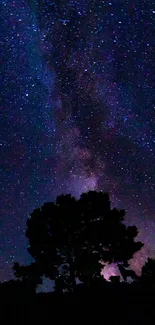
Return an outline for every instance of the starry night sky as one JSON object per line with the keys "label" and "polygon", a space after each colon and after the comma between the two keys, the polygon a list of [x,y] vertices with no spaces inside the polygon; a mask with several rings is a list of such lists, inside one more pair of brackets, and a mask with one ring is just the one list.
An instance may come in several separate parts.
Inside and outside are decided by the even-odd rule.
{"label": "starry night sky", "polygon": [[0,201],[1,205],[0,226],[0,281],[12,278],[12,262],[28,263],[32,260],[26,251],[25,224],[28,216],[35,207],[41,206],[44,202],[54,200],[58,194],[71,193],[77,197],[83,192],[92,189],[101,190],[110,192],[112,205],[121,208],[125,208],[127,212],[126,222],[138,226],[140,239],[144,241],[145,247],[133,260],[132,265],[137,271],[148,255],[155,256],[155,98],[154,79],[155,63],[154,57],[155,47],[155,4],[153,0],[113,0],[109,1],[91,0],[39,0],[2,0],[0,6],[1,26],[1,89],[0,130],[0,178],[1,186]]}

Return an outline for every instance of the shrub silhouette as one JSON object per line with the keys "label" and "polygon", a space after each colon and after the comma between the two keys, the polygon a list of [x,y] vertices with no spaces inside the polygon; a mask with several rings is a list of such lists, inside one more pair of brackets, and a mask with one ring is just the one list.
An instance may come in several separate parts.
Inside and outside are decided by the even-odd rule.
{"label": "shrub silhouette", "polygon": [[155,288],[155,259],[149,258],[148,258],[147,262],[145,264],[142,269],[142,274],[140,280],[148,286],[154,288]]}
{"label": "shrub silhouette", "polygon": [[38,284],[42,284],[42,279],[40,275],[40,273],[38,267],[36,263],[32,263],[31,265],[24,266],[20,266],[18,262],[16,262],[13,267],[14,273],[16,277],[21,279],[21,282],[26,289],[30,294],[35,293],[36,288]]}

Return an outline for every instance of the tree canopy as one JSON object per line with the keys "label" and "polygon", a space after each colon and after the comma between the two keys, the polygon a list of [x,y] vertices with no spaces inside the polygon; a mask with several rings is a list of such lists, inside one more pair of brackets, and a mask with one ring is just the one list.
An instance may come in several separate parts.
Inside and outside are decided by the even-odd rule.
{"label": "tree canopy", "polygon": [[[133,256],[134,253],[141,249],[143,245],[141,242],[135,241],[138,231],[135,226],[127,226],[123,223],[125,215],[125,210],[112,209],[108,193],[92,191],[81,195],[79,199],[76,199],[70,195],[64,195],[58,196],[55,202],[46,203],[41,207],[34,210],[27,221],[27,228],[26,235],[29,241],[28,251],[35,260],[35,266],[31,267],[34,273],[37,268],[37,277],[39,272],[40,276],[44,275],[55,281],[55,285],[57,289],[63,289],[74,290],[76,283],[76,278],[88,285],[92,280],[101,278],[101,271],[104,265],[100,262],[117,263],[121,270],[129,267],[129,261]],[[14,268],[18,270],[18,276],[23,275],[23,268],[20,274],[20,266]]]}

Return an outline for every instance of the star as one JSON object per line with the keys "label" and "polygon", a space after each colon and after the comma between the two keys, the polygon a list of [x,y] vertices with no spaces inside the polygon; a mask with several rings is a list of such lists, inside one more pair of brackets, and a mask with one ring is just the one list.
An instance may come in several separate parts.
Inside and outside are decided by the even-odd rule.
{"label": "star", "polygon": [[[155,64],[153,55],[154,15],[154,2],[151,0],[146,3],[138,0],[133,7],[125,2],[119,5],[114,1],[100,1],[96,7],[94,1],[65,1],[60,2],[42,1],[38,7],[35,0],[32,7],[26,0],[16,0],[16,2],[2,1],[1,19],[2,23],[2,63],[2,80],[1,87],[2,99],[0,144],[1,156],[1,210],[0,245],[2,252],[0,262],[1,280],[12,278],[12,259],[17,260],[21,263],[30,263],[30,258],[26,252],[27,241],[24,234],[29,213],[46,202],[55,200],[56,196],[63,193],[70,193],[78,198],[83,191],[96,190],[110,192],[112,205],[127,210],[126,223],[138,226],[140,240],[144,241],[146,248],[131,263],[138,272],[148,255],[154,256],[155,209],[154,202],[155,176],[154,170],[155,150],[154,124],[155,120],[153,99],[154,95],[153,73]],[[106,274],[115,274],[116,269],[112,267]]]}

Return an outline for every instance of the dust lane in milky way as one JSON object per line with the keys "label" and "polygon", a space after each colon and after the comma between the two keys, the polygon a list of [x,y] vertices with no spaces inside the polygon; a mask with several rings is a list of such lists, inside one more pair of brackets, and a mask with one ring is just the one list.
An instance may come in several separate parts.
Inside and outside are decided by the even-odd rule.
{"label": "dust lane in milky way", "polygon": [[146,247],[132,263],[137,270],[145,258],[147,254],[155,255],[154,245],[155,221],[155,206],[154,202],[155,176],[154,164],[155,160],[155,116],[153,80],[154,61],[153,56],[153,43],[155,10],[153,1],[136,1],[135,5],[127,1],[60,1],[47,1],[5,0],[1,2],[2,38],[1,54],[2,68],[1,72],[2,82],[1,90],[2,96],[0,147],[1,165],[1,227],[0,246],[2,251],[0,264],[2,281],[12,276],[11,269],[12,261],[16,260],[25,263],[31,260],[26,252],[25,223],[28,215],[33,209],[46,201],[53,200],[58,194],[70,192],[78,197],[81,192],[92,189],[110,191],[112,204],[127,210],[127,223],[134,223],[139,227],[141,239],[146,243]]}

